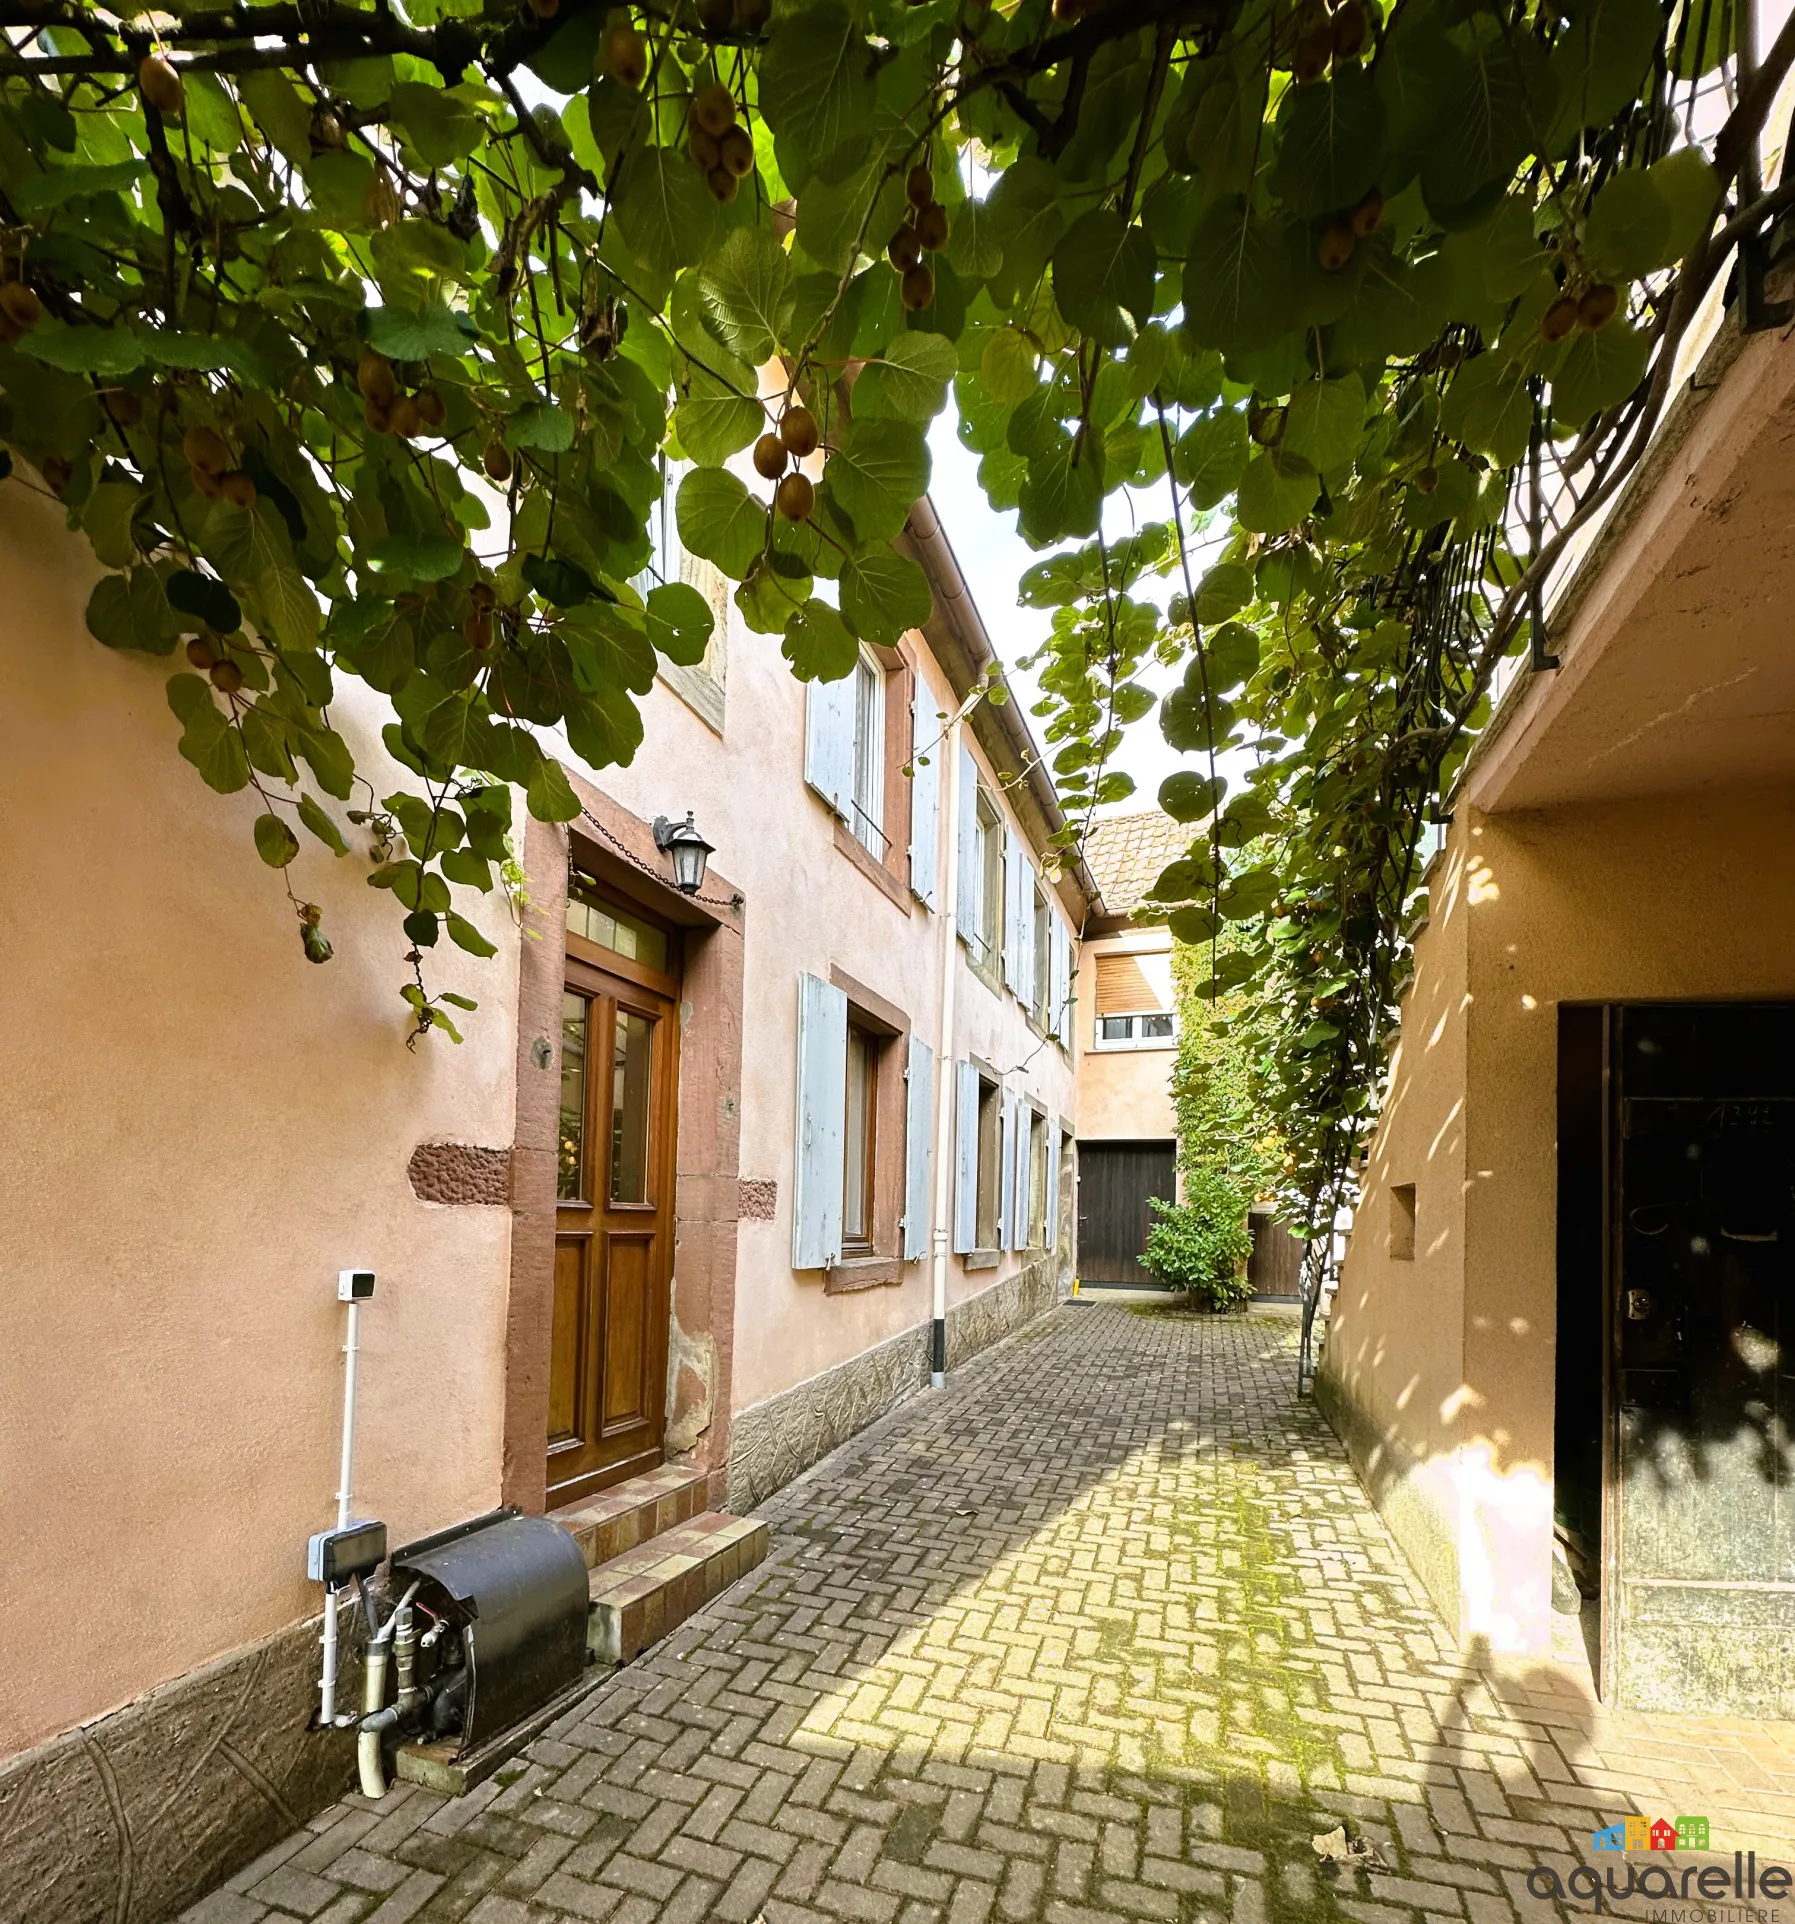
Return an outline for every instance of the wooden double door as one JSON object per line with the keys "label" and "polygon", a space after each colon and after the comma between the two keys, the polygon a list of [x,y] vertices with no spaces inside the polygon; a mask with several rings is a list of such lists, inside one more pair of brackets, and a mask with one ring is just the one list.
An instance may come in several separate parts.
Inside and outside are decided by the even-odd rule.
{"label": "wooden double door", "polygon": [[662,1462],[674,1220],[677,1059],[677,979],[638,965],[570,935],[564,992],[556,1253],[548,1437],[548,1499],[551,1507],[579,1500]]}
{"label": "wooden double door", "polygon": [[1140,1260],[1152,1222],[1151,1198],[1173,1201],[1176,1187],[1175,1144],[1169,1141],[1121,1141],[1078,1144],[1078,1272],[1082,1283],[1153,1285],[1153,1279]]}

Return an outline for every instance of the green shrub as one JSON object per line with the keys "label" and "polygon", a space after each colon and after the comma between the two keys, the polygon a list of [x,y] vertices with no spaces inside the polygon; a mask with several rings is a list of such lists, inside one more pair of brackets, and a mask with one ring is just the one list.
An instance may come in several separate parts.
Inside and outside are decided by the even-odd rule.
{"label": "green shrub", "polygon": [[1215,1310],[1231,1308],[1248,1298],[1252,1290],[1244,1272],[1245,1259],[1251,1254],[1252,1240],[1247,1220],[1250,1198],[1215,1170],[1199,1168],[1187,1176],[1185,1201],[1172,1204],[1152,1199],[1155,1221],[1148,1234],[1142,1260],[1158,1281],[1184,1290],[1192,1300]]}

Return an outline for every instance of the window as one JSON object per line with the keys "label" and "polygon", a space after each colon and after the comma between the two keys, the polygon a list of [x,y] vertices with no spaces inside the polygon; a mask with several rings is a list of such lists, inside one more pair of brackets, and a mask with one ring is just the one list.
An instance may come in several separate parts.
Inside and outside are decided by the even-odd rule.
{"label": "window", "polygon": [[682,582],[695,588],[711,606],[713,618],[712,636],[699,663],[688,667],[657,659],[657,675],[713,728],[723,731],[730,587],[717,567],[686,551],[678,537],[676,499],[679,484],[693,464],[661,456],[662,492],[650,510],[649,529],[652,546],[649,566],[631,582],[644,599],[657,586]]}
{"label": "window", "polygon": [[559,1200],[582,1200],[585,1196],[585,1115],[587,1046],[591,1007],[587,997],[564,991],[563,1004],[560,1103],[559,1107],[557,1192]]}
{"label": "window", "polygon": [[872,1247],[872,1238],[879,1040],[850,1020],[846,1045],[842,1243],[844,1253],[869,1253]]}
{"label": "window", "polygon": [[1050,1177],[1049,1126],[1047,1116],[1038,1112],[1032,1112],[1030,1130],[1027,1224],[1027,1242],[1029,1247],[1045,1247],[1047,1243],[1048,1187]]}
{"label": "window", "polygon": [[853,835],[878,860],[883,861],[886,843],[883,827],[885,772],[884,743],[884,670],[863,650],[855,671],[853,693],[852,785],[848,822]]}
{"label": "window", "polygon": [[1177,1022],[1172,1006],[1171,955],[1169,950],[1110,950],[1095,957],[1096,998],[1094,1047],[1098,1050],[1168,1047],[1176,1040]]}
{"label": "window", "polygon": [[1002,1099],[999,1085],[981,1076],[978,1083],[976,1247],[988,1250],[998,1247],[1001,1186],[1001,1123]]}
{"label": "window", "polygon": [[617,907],[602,895],[596,881],[576,870],[570,875],[566,922],[567,931],[644,967],[663,974],[669,972],[669,937],[664,930]]}
{"label": "window", "polygon": [[1163,1013],[1128,1015],[1101,1015],[1097,1018],[1095,1048],[1101,1050],[1159,1047],[1176,1040],[1176,1019],[1173,1013]]}
{"label": "window", "polygon": [[1006,874],[1004,825],[994,802],[981,784],[977,797],[977,861],[980,878],[980,913],[977,931],[977,960],[988,966],[996,963],[1000,955],[1005,925],[1005,890]]}
{"label": "window", "polygon": [[1392,1185],[1389,1192],[1390,1206],[1388,1237],[1388,1254],[1393,1260],[1414,1261],[1416,1245],[1416,1186],[1412,1183]]}

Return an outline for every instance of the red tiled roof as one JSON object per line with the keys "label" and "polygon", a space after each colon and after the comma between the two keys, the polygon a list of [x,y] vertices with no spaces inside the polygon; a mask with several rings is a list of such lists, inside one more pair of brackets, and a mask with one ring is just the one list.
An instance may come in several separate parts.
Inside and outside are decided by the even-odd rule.
{"label": "red tiled roof", "polygon": [[1194,831],[1189,825],[1177,823],[1160,810],[1156,809],[1099,818],[1094,822],[1085,846],[1086,860],[1101,893],[1106,911],[1112,915],[1127,915],[1138,906],[1164,867],[1186,851]]}

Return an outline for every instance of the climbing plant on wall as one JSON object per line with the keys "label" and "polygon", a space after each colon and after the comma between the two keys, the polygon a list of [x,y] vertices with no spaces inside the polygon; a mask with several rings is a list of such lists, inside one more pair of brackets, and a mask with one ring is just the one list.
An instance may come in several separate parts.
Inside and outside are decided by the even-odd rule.
{"label": "climbing plant on wall", "polygon": [[[1194,840],[1158,887],[1187,941],[1235,926],[1217,981],[1278,1015],[1271,1078],[1303,1179],[1317,1199],[1341,1171],[1400,987],[1418,825],[1476,729],[1496,662],[1525,639],[1532,591],[1574,524],[1616,486],[1664,407],[1672,358],[1703,293],[1788,197],[1758,186],[1755,139],[1795,49],[1791,28],[1757,62],[1726,0],[1189,0],[668,0],[608,9],[574,0],[267,0],[132,13],[75,0],[0,0],[0,387],[17,482],[55,494],[105,567],[87,611],[98,642],[169,658],[170,736],[286,881],[306,955],[331,952],[303,877],[355,841],[402,924],[414,1021],[451,1027],[423,967],[437,941],[486,946],[462,910],[504,857],[514,794],[549,821],[578,807],[540,732],[556,729],[596,768],[633,755],[657,659],[699,660],[713,616],[694,589],[654,578],[651,518],[673,459],[680,541],[731,579],[744,620],[803,677],[833,677],[928,614],[926,579],[892,543],[930,474],[925,431],[952,391],[987,494],[1047,556],[1019,586],[1054,622],[1040,661],[1046,738],[1075,828],[1128,783],[1112,765],[1120,731],[1152,713],[1144,667],[1184,664],[1159,724],[1192,763],[1160,795]],[[1566,527],[1517,543],[1510,482],[1544,441],[1591,479]],[[384,746],[405,777],[370,780],[336,721],[347,681],[391,703]],[[1725,63],[1728,111],[1704,148],[1687,140],[1691,91]],[[1217,758],[1250,744],[1256,772],[1229,793]]]}

